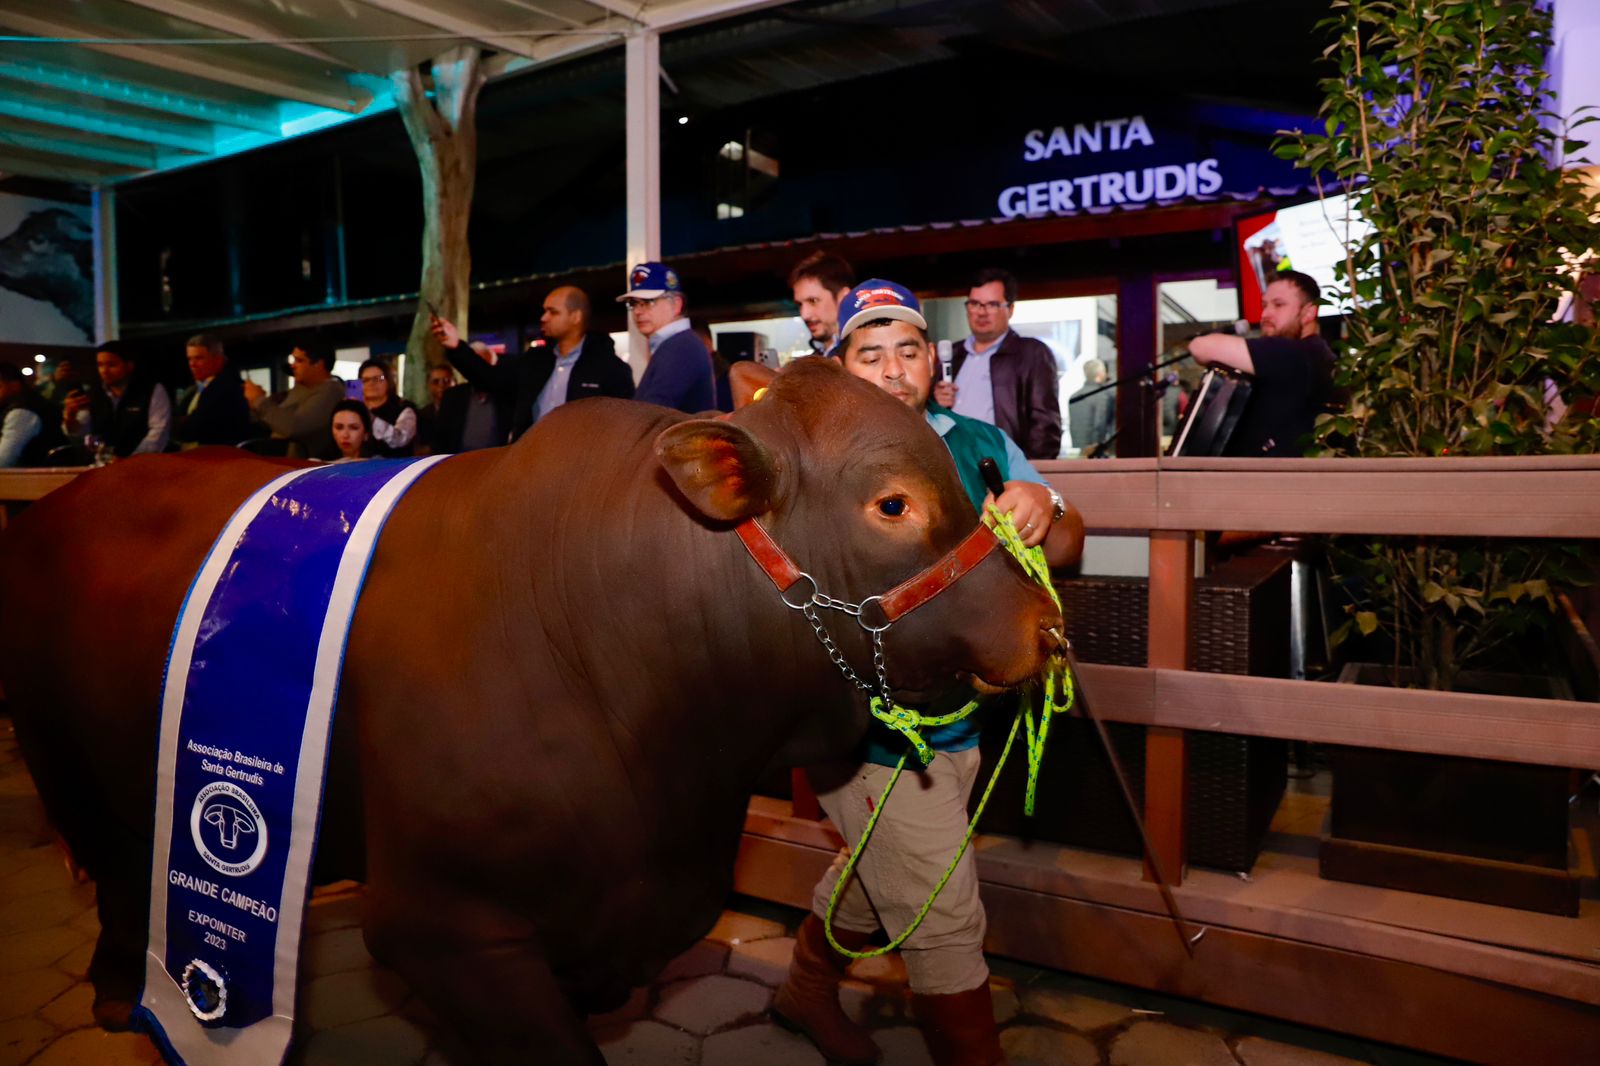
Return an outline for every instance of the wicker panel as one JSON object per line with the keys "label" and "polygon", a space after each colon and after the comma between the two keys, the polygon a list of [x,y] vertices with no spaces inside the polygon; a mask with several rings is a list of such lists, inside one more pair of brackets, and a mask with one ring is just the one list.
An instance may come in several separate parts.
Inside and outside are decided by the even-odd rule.
{"label": "wicker panel", "polygon": [[[1252,867],[1287,782],[1287,744],[1277,739],[1195,731],[1189,734],[1187,854],[1191,864],[1243,872]],[[1130,854],[1141,851],[1137,833],[1090,723],[1073,719],[1055,726],[1042,773],[1034,819],[1021,816],[1025,761],[1015,752],[985,819],[984,830]],[[1289,557],[1277,552],[1235,558],[1195,584],[1193,668],[1210,672],[1286,676],[1288,661]],[[1138,667],[1146,664],[1147,584],[1143,578],[1093,577],[1059,582],[1068,634],[1080,660]],[[1144,727],[1112,722],[1108,728],[1136,797],[1143,804]],[[1004,735],[985,737],[985,774],[997,756]]]}

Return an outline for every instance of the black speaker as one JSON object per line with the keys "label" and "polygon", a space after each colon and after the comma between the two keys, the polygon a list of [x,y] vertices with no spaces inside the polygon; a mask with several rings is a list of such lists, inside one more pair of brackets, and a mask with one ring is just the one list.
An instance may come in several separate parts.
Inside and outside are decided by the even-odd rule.
{"label": "black speaker", "polygon": [[756,332],[741,332],[721,332],[716,338],[717,352],[730,363],[755,359],[768,343],[767,335]]}

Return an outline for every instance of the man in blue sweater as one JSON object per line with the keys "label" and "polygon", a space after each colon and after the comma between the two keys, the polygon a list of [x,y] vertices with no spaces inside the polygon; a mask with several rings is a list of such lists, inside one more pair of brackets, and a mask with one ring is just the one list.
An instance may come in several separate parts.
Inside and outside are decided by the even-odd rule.
{"label": "man in blue sweater", "polygon": [[617,299],[628,307],[638,331],[647,338],[651,353],[649,363],[633,398],[693,414],[716,409],[712,359],[708,348],[692,330],[685,314],[685,298],[677,273],[658,261],[636,265],[630,274],[629,291]]}

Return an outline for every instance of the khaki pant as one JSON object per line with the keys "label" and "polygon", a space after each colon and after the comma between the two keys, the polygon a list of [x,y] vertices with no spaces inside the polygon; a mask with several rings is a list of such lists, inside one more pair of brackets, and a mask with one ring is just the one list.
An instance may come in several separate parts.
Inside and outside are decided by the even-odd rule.
{"label": "khaki pant", "polygon": [[[835,927],[868,933],[881,927],[895,937],[911,923],[959,847],[969,821],[966,806],[979,771],[980,753],[976,747],[955,753],[937,752],[933,763],[922,772],[913,772],[914,756],[896,784],[861,859],[835,910]],[[969,847],[919,929],[900,948],[913,992],[932,995],[968,991],[986,982],[989,971],[981,950],[986,928],[973,853]],[[893,769],[868,763],[817,767],[808,773],[823,808],[848,843],[814,890],[813,913],[825,917],[831,893]]]}

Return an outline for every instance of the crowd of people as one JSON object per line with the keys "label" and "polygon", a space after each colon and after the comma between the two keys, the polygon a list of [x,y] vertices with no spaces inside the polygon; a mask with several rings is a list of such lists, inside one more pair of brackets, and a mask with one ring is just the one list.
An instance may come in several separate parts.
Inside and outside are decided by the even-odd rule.
{"label": "crowd of people", "polygon": [[[630,273],[628,290],[618,297],[651,352],[639,383],[606,332],[595,330],[589,294],[573,286],[557,286],[542,301],[539,341],[525,351],[497,354],[480,341],[467,342],[452,323],[436,317],[431,324],[448,362],[427,369],[428,400],[421,408],[400,396],[391,363],[375,357],[360,364],[358,393],[335,375],[333,354],[308,342],[290,345],[291,388],[276,396],[239,374],[216,335],[194,335],[185,346],[192,383],[175,396],[116,341],[96,347],[96,381],[82,382],[67,359],[37,389],[13,366],[0,363],[0,466],[67,465],[210,444],[237,445],[260,453],[323,461],[462,452],[516,441],[539,420],[564,403],[594,397],[630,398],[690,412],[732,409],[727,360],[716,351],[708,326],[687,316],[687,297],[676,271],[662,263],[642,263]],[[1056,458],[1062,445],[1063,415],[1056,359],[1046,344],[1011,328],[1018,297],[1017,279],[1002,269],[985,269],[973,277],[964,306],[970,333],[936,362],[930,400],[939,409],[995,426],[1030,460]],[[1249,372],[1266,398],[1253,402],[1228,449],[1228,455],[1290,454],[1330,398],[1333,355],[1317,334],[1318,286],[1305,275],[1284,272],[1267,288],[1261,338],[1201,335],[1188,346],[1197,363]],[[821,250],[796,263],[787,282],[815,355],[829,355],[839,343],[837,310],[857,279],[843,257]],[[1072,441],[1080,455],[1105,454],[1116,440],[1116,395],[1104,361],[1087,360],[1084,385],[1066,406]],[[1175,421],[1178,404],[1166,403],[1163,414]]]}
{"label": "crowd of people", "polygon": [[[593,328],[590,296],[576,286],[558,286],[545,297],[540,313],[540,339],[526,351],[496,354],[481,342],[468,342],[451,323],[435,317],[432,327],[448,362],[427,369],[427,402],[419,407],[399,395],[392,364],[373,358],[359,366],[359,393],[335,375],[333,353],[310,342],[291,342],[288,366],[293,386],[276,396],[240,373],[215,334],[189,337],[185,352],[191,383],[174,394],[119,341],[96,346],[96,380],[81,381],[71,360],[62,360],[36,389],[15,367],[0,363],[0,466],[70,465],[206,445],[241,446],[251,451],[319,461],[468,451],[515,441],[541,418],[566,402],[594,397],[631,398],[688,412],[732,409],[727,362],[716,350],[708,326],[687,316],[687,298],[677,272],[663,263],[644,263],[630,273],[628,290],[617,298],[650,348],[648,363],[636,386],[632,367],[617,355],[610,334]],[[1054,359],[1046,345],[1009,329],[1018,283],[1004,271],[988,270],[975,279],[966,307],[972,337],[957,344],[933,398],[948,410],[998,425],[1031,458],[1055,458],[1061,442],[1062,418]],[[819,356],[836,344],[838,303],[855,282],[850,265],[838,255],[819,251],[794,266],[789,289]],[[358,418],[346,401],[364,406],[366,417]]]}

